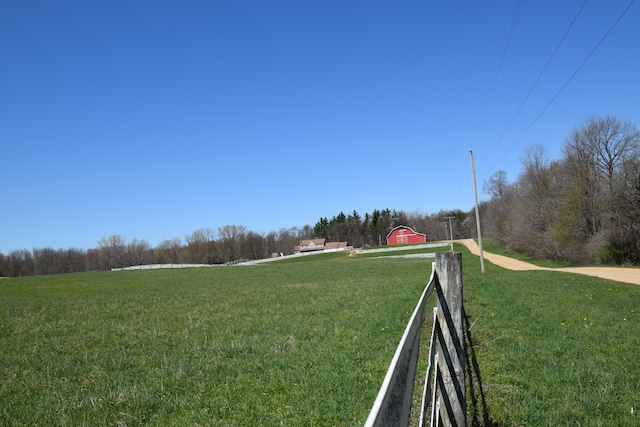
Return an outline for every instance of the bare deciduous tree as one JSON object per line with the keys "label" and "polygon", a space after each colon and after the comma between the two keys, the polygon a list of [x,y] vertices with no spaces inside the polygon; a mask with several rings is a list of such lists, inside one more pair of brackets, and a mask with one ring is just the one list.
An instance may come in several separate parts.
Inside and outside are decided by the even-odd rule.
{"label": "bare deciduous tree", "polygon": [[34,268],[33,257],[30,251],[24,249],[20,249],[10,252],[5,259],[5,270],[8,276],[14,277],[34,275]]}
{"label": "bare deciduous tree", "polygon": [[46,248],[34,248],[32,252],[33,256],[36,275],[43,275],[60,273],[59,252],[47,246]]}
{"label": "bare deciduous tree", "polygon": [[494,199],[499,199],[503,198],[506,194],[508,186],[507,172],[503,170],[499,170],[491,175],[489,179],[484,182],[483,189],[484,193],[488,194]]}
{"label": "bare deciduous tree", "polygon": [[127,244],[127,254],[126,254],[129,265],[143,265],[151,263],[151,250],[150,246],[148,242],[144,240],[138,241],[135,237],[132,241]]}
{"label": "bare deciduous tree", "polygon": [[160,264],[171,263],[173,264],[181,262],[181,252],[182,248],[180,238],[173,238],[171,239],[166,239],[159,243],[153,251],[153,262]]}
{"label": "bare deciduous tree", "polygon": [[107,270],[126,266],[126,250],[125,239],[119,235],[111,235],[107,237],[102,237],[98,243],[99,262],[101,269]]}
{"label": "bare deciduous tree", "polygon": [[624,163],[638,156],[640,145],[640,133],[634,124],[627,120],[621,120],[613,116],[609,115],[604,117],[590,117],[583,126],[574,129],[567,141],[565,147],[565,154],[571,155],[581,153],[582,158],[589,158],[584,162],[593,162],[596,171],[601,179],[605,181],[610,192],[613,188],[615,174]]}
{"label": "bare deciduous tree", "polygon": [[242,249],[242,242],[246,233],[246,227],[239,225],[227,225],[218,228],[218,234],[222,251],[223,260],[226,262],[243,258]]}
{"label": "bare deciduous tree", "polygon": [[[481,218],[483,229],[483,236],[491,240],[500,245],[506,245],[507,225],[509,221],[510,211],[510,204],[512,193],[511,187],[508,182],[507,176],[507,172],[503,170],[499,170],[492,175],[484,184],[483,188],[485,193],[491,195],[491,200],[480,205]],[[472,219],[476,218],[472,215]]]}

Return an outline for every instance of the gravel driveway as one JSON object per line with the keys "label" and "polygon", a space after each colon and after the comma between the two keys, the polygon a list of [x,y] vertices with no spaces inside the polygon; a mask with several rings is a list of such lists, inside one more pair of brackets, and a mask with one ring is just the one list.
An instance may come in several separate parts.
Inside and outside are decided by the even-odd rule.
{"label": "gravel driveway", "polygon": [[[640,269],[636,268],[608,267],[582,267],[550,268],[537,266],[532,264],[504,256],[490,253],[484,251],[484,259],[494,264],[506,269],[518,271],[531,270],[543,270],[567,272],[586,275],[626,283],[640,285]],[[465,239],[456,241],[457,242],[463,244],[470,250],[472,254],[479,256],[479,248],[474,239]]]}

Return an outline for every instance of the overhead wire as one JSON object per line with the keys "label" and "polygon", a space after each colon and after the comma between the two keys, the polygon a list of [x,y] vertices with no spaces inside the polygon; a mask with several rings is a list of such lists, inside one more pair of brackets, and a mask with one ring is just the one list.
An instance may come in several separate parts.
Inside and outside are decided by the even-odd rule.
{"label": "overhead wire", "polygon": [[551,105],[563,91],[591,57],[621,20],[634,3],[636,0],[631,0],[628,6],[624,9],[620,15],[612,25],[598,42],[581,63],[545,106],[532,122],[525,130],[521,136],[512,144],[489,170],[487,173],[491,172],[495,167],[499,165],[502,161],[524,137]]}
{"label": "overhead wire", "polygon": [[489,158],[517,117],[525,104],[545,73],[547,69],[557,53],[579,17],[587,3],[587,0],[585,0],[579,9],[558,43],[544,66],[516,111],[499,137],[479,166],[480,169]]}
{"label": "overhead wire", "polygon": [[479,122],[472,140],[472,147],[480,128],[483,122],[486,111],[491,98],[494,91],[496,82],[501,70],[504,59],[506,55],[517,19],[522,2],[522,0],[520,0],[513,19],[511,26],[496,72],[486,101]]}
{"label": "overhead wire", "polygon": [[[519,13],[522,2],[522,0],[519,0],[510,28],[501,56],[496,72],[485,103],[476,129],[473,136],[470,149],[472,149],[484,119],[486,111],[493,94],[498,77],[502,68],[502,65],[508,49]],[[461,175],[459,189],[462,187],[463,180],[466,175],[466,172]],[[470,163],[466,163],[465,172]]]}

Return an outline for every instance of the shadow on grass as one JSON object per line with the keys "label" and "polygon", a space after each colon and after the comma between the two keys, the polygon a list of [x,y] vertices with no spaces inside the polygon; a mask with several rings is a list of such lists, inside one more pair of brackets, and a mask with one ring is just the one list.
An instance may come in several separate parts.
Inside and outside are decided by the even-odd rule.
{"label": "shadow on grass", "polygon": [[470,329],[469,320],[466,311],[464,313],[464,329],[466,336],[467,347],[466,358],[466,367],[468,382],[467,401],[469,418],[467,424],[473,427],[489,426],[490,427],[500,427],[500,424],[491,419],[487,406],[479,365],[476,356],[473,338]]}

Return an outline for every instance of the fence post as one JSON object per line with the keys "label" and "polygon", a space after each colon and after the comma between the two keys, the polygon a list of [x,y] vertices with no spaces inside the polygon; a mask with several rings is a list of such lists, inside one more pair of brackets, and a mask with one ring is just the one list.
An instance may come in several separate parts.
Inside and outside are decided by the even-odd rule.
{"label": "fence post", "polygon": [[466,425],[465,357],[465,346],[463,324],[462,262],[461,252],[438,252],[436,256],[436,270],[440,285],[436,287],[437,291],[438,305],[437,315],[442,332],[438,340],[437,348],[439,356],[439,376],[441,380],[435,388],[440,388],[440,415],[447,425],[462,427]]}

